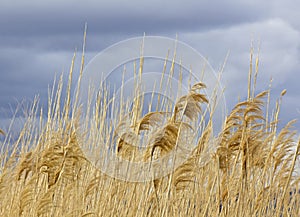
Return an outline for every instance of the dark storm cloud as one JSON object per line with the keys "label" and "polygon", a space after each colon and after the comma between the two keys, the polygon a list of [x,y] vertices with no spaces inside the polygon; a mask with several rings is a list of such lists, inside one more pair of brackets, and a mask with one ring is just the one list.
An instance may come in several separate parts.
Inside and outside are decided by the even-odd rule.
{"label": "dark storm cloud", "polygon": [[3,1],[0,8],[0,48],[7,48],[17,47],[17,48],[41,50],[46,52],[63,50],[68,52],[78,46],[82,40],[82,35],[85,21],[88,23],[88,36],[87,51],[98,51],[113,43],[128,37],[137,36],[141,36],[144,32],[149,35],[156,34],[172,35],[172,38],[177,33],[188,31],[193,32],[202,31],[215,28],[224,28],[243,23],[249,23],[266,18],[268,14],[262,4],[259,8],[253,3],[244,3],[236,0],[230,1],[185,1],[183,4],[182,1],[114,1],[110,2],[98,1],[86,1],[82,2],[66,1],[30,1],[20,1],[16,4],[12,4],[11,1]]}
{"label": "dark storm cloud", "polygon": [[204,28],[214,28],[220,26],[224,27],[239,23],[250,22],[261,19],[267,16],[267,12],[263,6],[258,7],[252,3],[245,3],[238,1],[184,1],[146,1],[114,1],[110,3],[101,1],[86,1],[79,3],[75,3],[71,1],[53,1],[49,2],[39,1],[28,1],[17,4],[5,3],[0,10],[1,25],[5,27],[0,29],[2,35],[15,36],[16,34],[27,35],[35,35],[48,36],[54,34],[68,34],[80,33],[80,29],[84,22],[88,22],[94,32],[103,33],[120,33],[152,31],[155,32],[167,32],[181,30],[199,31]]}
{"label": "dark storm cloud", "polygon": [[65,64],[70,60],[71,56],[65,53],[60,54],[58,53],[40,53],[22,50],[13,50],[7,51],[0,54],[1,75],[0,86],[1,93],[0,96],[1,117],[12,114],[11,107],[15,107],[19,102],[26,101],[32,101],[35,95],[39,94],[41,98],[41,103],[46,103],[48,87],[53,81],[55,73],[59,74],[63,71],[68,71],[69,65]]}
{"label": "dark storm cloud", "polygon": [[300,5],[295,1],[264,1],[241,1],[237,0],[221,1],[214,0],[196,1],[192,0],[182,1],[161,1],[157,0],[147,1],[95,1],[91,0],[83,1],[39,1],[35,0],[25,1],[11,1],[5,0],[0,2],[0,116],[5,116],[11,110],[10,105],[25,98],[32,99],[35,94],[40,93],[42,103],[47,101],[47,86],[52,83],[55,73],[68,72],[73,52],[77,48],[80,54],[82,43],[84,24],[88,23],[87,51],[86,62],[107,46],[130,37],[141,36],[144,32],[148,35],[160,35],[174,37],[178,32],[179,39],[186,42],[194,47],[210,60],[215,69],[219,68],[228,50],[232,50],[226,66],[227,73],[224,78],[224,82],[227,87],[228,103],[233,104],[237,92],[229,87],[237,87],[242,96],[247,79],[246,75],[248,68],[250,42],[253,35],[261,40],[261,77],[260,90],[267,85],[271,74],[274,78],[274,85],[275,91],[280,93],[281,89],[288,87],[288,97],[284,119],[289,120],[295,108],[300,107],[299,92],[296,80],[300,80],[299,65],[299,38],[300,21],[296,5]]}

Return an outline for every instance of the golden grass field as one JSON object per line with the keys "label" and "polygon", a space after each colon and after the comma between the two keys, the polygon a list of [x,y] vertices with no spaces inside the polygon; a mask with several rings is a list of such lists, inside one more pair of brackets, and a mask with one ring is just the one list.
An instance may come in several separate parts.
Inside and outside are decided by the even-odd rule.
{"label": "golden grass field", "polygon": [[[16,141],[8,150],[3,150],[0,159],[0,216],[77,216],[85,217],[102,216],[270,216],[300,216],[300,178],[299,169],[300,141],[295,139],[297,132],[293,131],[293,121],[289,122],[282,129],[278,129],[281,100],[286,91],[282,92],[274,106],[270,105],[270,89],[256,94],[255,87],[257,75],[258,60],[254,60],[252,52],[249,74],[248,95],[245,101],[239,101],[226,118],[221,133],[211,140],[212,122],[208,122],[202,131],[202,135],[195,141],[194,148],[188,159],[171,173],[165,176],[142,182],[131,182],[114,178],[103,173],[85,155],[83,151],[84,144],[94,144],[105,141],[105,137],[109,136],[112,130],[105,120],[105,104],[90,105],[94,110],[89,112],[83,112],[78,98],[84,62],[84,53],[82,57],[82,65],[76,91],[72,98],[71,86],[73,82],[73,59],[67,85],[64,89],[62,76],[49,93],[48,110],[45,114],[35,102],[28,114],[26,122]],[[196,128],[194,124],[201,113],[201,105],[210,103],[203,92],[206,84],[198,83],[193,85],[187,94],[178,99],[174,108],[169,111],[151,112],[141,117],[140,107],[141,102],[137,99],[129,116],[121,113],[118,121],[128,117],[134,129],[132,133],[123,133],[116,143],[116,154],[121,157],[130,161],[151,161],[159,158],[176,149],[179,135],[183,128]],[[127,140],[139,135],[142,131],[151,138],[152,144],[141,151]],[[0,136],[5,138],[2,147],[9,143],[9,134],[1,130]],[[88,113],[92,118],[81,117],[84,113]],[[161,116],[165,117],[161,123]],[[124,111],[129,109],[124,106]]]}

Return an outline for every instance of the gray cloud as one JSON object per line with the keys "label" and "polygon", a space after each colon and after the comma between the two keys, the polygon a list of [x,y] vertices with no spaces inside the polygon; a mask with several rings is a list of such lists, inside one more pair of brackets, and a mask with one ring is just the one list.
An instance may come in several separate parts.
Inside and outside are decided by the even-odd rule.
{"label": "gray cloud", "polygon": [[[214,30],[206,32],[196,33],[189,33],[183,34],[184,41],[192,41],[195,48],[207,57],[217,70],[221,65],[226,56],[226,52],[230,50],[230,54],[223,75],[223,81],[226,88],[225,94],[230,109],[237,101],[237,96],[245,97],[247,93],[247,82],[249,66],[249,53],[252,39],[254,42],[255,53],[257,53],[259,44],[260,44],[259,65],[259,71],[257,87],[257,91],[261,91],[267,89],[271,78],[273,78],[272,87],[272,95],[271,104],[275,107],[275,100],[279,97],[280,93],[283,89],[287,89],[286,100],[284,97],[281,115],[283,124],[290,120],[299,117],[297,113],[297,108],[300,108],[300,100],[299,102],[300,90],[299,85],[297,81],[300,80],[300,54],[299,50],[300,40],[300,32],[288,23],[281,19],[277,18],[270,18],[269,20],[248,24],[239,25],[231,28]],[[300,123],[295,124],[300,129]]]}
{"label": "gray cloud", "polygon": [[35,35],[72,34],[80,32],[79,29],[85,21],[89,22],[94,32],[103,33],[109,32],[114,33],[143,32],[148,30],[156,32],[167,32],[181,30],[188,30],[198,31],[205,28],[213,28],[217,26],[227,26],[245,22],[250,22],[267,17],[266,4],[259,7],[252,3],[246,3],[238,1],[186,1],[183,5],[182,1],[149,1],[145,2],[137,1],[115,1],[110,3],[101,1],[88,1],[75,3],[72,1],[50,1],[52,2],[28,1],[26,3],[12,4],[10,3],[2,4],[1,11],[1,23],[5,28],[1,30],[4,35],[14,35],[17,33],[24,35]]}
{"label": "gray cloud", "polygon": [[86,48],[97,50],[102,49],[108,45],[119,40],[137,35],[141,35],[145,32],[149,35],[155,34],[174,35],[177,33],[188,31],[197,32],[217,28],[224,28],[243,23],[250,23],[259,20],[265,19],[268,15],[265,4],[258,7],[253,3],[246,3],[234,0],[224,2],[222,1],[193,1],[189,0],[184,3],[178,0],[174,1],[149,1],[145,2],[137,1],[114,1],[110,3],[102,1],[87,1],[83,2],[63,1],[36,1],[32,0],[13,4],[9,1],[5,1],[1,3],[0,12],[0,47],[14,47],[27,49],[30,48],[47,51],[52,50],[65,50],[69,51],[77,47],[82,38],[83,26],[86,21],[89,26],[89,43],[94,45]]}
{"label": "gray cloud", "polygon": [[0,54],[1,75],[0,86],[0,106],[2,109],[0,116],[4,116],[10,113],[10,106],[15,106],[18,102],[23,100],[24,98],[30,101],[38,94],[40,95],[42,103],[46,103],[48,87],[53,81],[55,73],[59,74],[63,72],[63,71],[68,72],[72,55],[68,53],[51,52],[47,53],[45,52],[41,53],[32,51],[34,50],[12,49],[8,49]]}
{"label": "gray cloud", "polygon": [[14,105],[16,100],[20,100],[24,98],[32,99],[35,94],[40,93],[42,103],[46,101],[48,85],[52,83],[54,74],[63,71],[68,72],[74,49],[81,49],[84,22],[88,23],[87,53],[86,58],[87,63],[98,52],[112,44],[130,37],[141,36],[145,31],[147,35],[160,35],[174,37],[178,33],[179,39],[193,46],[207,58],[216,70],[220,67],[229,49],[230,55],[225,69],[223,81],[227,89],[226,95],[230,108],[236,101],[237,95],[244,96],[246,92],[246,88],[250,43],[252,39],[261,41],[260,70],[258,89],[263,89],[268,86],[269,78],[273,77],[274,94],[279,94],[282,89],[288,89],[286,103],[283,107],[282,113],[285,120],[292,119],[292,115],[300,116],[294,108],[300,108],[299,98],[300,90],[296,81],[299,80],[299,48],[300,39],[299,34],[300,24],[297,9],[298,2],[290,0],[284,2],[277,0],[272,3],[257,1],[246,2],[237,0],[223,1],[194,1],[190,0],[183,2],[178,0],[172,1],[119,1],[109,2],[88,0],[83,2],[63,1],[40,1],[34,0],[12,4],[9,0],[1,1],[0,13],[0,77],[0,112],[0,117],[6,116],[10,111],[10,105]]}

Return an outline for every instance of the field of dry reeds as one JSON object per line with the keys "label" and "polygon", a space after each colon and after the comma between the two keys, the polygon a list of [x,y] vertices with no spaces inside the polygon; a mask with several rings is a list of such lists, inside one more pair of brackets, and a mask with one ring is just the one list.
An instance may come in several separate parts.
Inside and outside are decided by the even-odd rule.
{"label": "field of dry reeds", "polygon": [[[227,116],[220,134],[212,136],[213,124],[209,119],[197,138],[182,140],[182,132],[196,131],[202,111],[202,105],[211,103],[203,91],[207,86],[201,82],[192,85],[188,93],[178,98],[174,106],[162,111],[150,112],[143,116],[141,110],[142,99],[136,100],[131,108],[123,103],[114,124],[118,127],[112,128],[106,118],[108,101],[104,91],[95,105],[89,105],[85,112],[79,101],[80,84],[84,62],[84,55],[82,55],[82,65],[76,91],[72,94],[73,73],[74,59],[72,63],[68,81],[65,88],[62,76],[53,86],[53,90],[49,91],[48,108],[46,112],[41,109],[36,100],[28,113],[26,122],[17,139],[12,142],[9,138],[9,132],[0,131],[0,136],[5,138],[2,143],[0,162],[0,216],[79,216],[83,217],[102,216],[300,216],[300,181],[299,166],[300,144],[295,138],[297,132],[293,131],[293,120],[280,130],[278,126],[281,100],[286,91],[282,92],[274,106],[270,105],[270,90],[256,93],[255,86],[257,74],[257,64],[252,64],[252,52],[251,56],[248,93],[245,101],[239,101]],[[108,146],[111,141],[115,142],[113,146],[115,155],[130,162],[151,162],[178,150],[179,143],[184,144],[184,141],[192,141],[193,148],[188,156],[178,167],[174,167],[172,171],[141,182],[128,179],[120,179],[103,172],[86,153],[86,148],[97,151],[97,144],[104,143]],[[141,135],[148,138],[147,146],[139,147],[136,140]],[[128,177],[132,176],[132,170],[127,170]],[[117,128],[121,134],[115,135]]]}

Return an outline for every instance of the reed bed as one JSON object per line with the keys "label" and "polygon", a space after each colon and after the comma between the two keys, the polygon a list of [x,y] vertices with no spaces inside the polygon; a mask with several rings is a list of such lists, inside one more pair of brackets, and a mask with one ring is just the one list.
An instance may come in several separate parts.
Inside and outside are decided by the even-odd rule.
{"label": "reed bed", "polygon": [[[80,84],[84,62],[84,53],[83,51],[80,75],[75,92],[72,97],[73,72],[75,55],[72,64],[65,90],[62,76],[55,82],[51,91],[49,91],[48,108],[46,113],[39,107],[36,99],[28,113],[26,122],[17,139],[10,146],[9,132],[0,131],[0,136],[6,137],[2,145],[8,150],[2,150],[0,169],[0,216],[79,216],[83,217],[102,216],[300,216],[300,183],[299,167],[300,141],[295,140],[296,133],[293,129],[293,120],[280,130],[278,128],[281,99],[286,91],[282,91],[273,110],[270,104],[270,90],[256,93],[255,86],[257,74],[252,74],[252,52],[249,74],[248,97],[243,101],[238,102],[226,118],[221,133],[213,136],[213,125],[211,121],[206,122],[199,137],[188,141],[193,141],[193,150],[187,159],[170,173],[147,181],[135,182],[118,179],[102,172],[91,160],[90,156],[86,156],[83,150],[87,148],[96,151],[98,143],[107,143],[115,131],[106,120],[106,107],[108,102],[104,100],[107,95],[103,92],[102,99],[90,106],[84,112],[79,99]],[[178,148],[179,135],[186,130],[197,130],[202,110],[202,105],[211,103],[203,91],[207,87],[202,82],[193,85],[187,94],[180,97],[172,108],[162,111],[150,112],[143,116],[140,107],[143,99],[135,101],[131,111],[125,102],[120,102],[124,111],[116,111],[119,115],[115,123],[121,133],[115,140],[115,154],[119,157],[134,162],[151,162],[164,156]],[[140,148],[135,144],[138,136],[143,133],[149,139],[146,147]]]}

